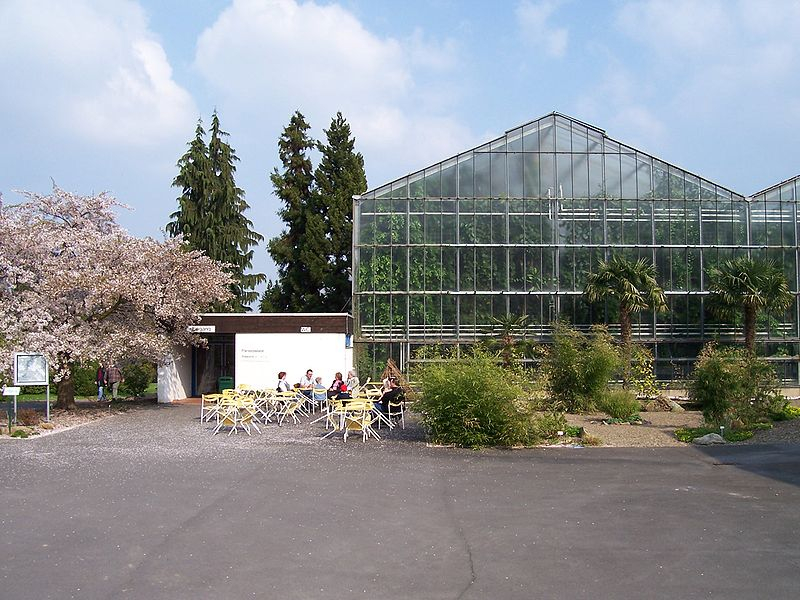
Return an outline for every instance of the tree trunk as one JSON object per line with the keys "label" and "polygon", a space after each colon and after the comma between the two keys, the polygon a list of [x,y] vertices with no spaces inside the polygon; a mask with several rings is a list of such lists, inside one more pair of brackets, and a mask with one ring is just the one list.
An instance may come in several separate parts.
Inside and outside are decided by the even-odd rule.
{"label": "tree trunk", "polygon": [[57,401],[55,405],[56,408],[65,409],[72,409],[76,408],[75,399],[75,386],[71,374],[58,382],[57,387]]}
{"label": "tree trunk", "polygon": [[627,390],[631,376],[631,363],[632,355],[631,348],[632,328],[631,315],[629,310],[625,306],[620,306],[620,334],[622,351],[623,369],[623,388]]}
{"label": "tree trunk", "polygon": [[756,308],[753,306],[745,306],[744,311],[745,343],[746,349],[753,354],[755,354],[756,319]]}

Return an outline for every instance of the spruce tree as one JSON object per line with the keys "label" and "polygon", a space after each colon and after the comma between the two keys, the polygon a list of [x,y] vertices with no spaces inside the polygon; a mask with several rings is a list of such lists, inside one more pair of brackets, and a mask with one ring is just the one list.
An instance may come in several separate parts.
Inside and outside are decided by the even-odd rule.
{"label": "spruce tree", "polygon": [[321,160],[315,172],[315,207],[325,217],[326,233],[329,243],[329,251],[323,289],[324,311],[341,312],[347,310],[352,296],[351,269],[353,214],[353,195],[365,193],[367,186],[363,156],[355,151],[355,140],[351,135],[351,128],[340,112],[332,120],[329,130],[325,130],[327,144],[318,143],[317,147],[321,154]]}
{"label": "spruce tree", "polygon": [[213,112],[209,145],[205,144],[202,124],[199,120],[194,140],[189,144],[190,148],[178,163],[180,171],[172,184],[184,190],[178,199],[179,210],[169,216],[173,219],[167,226],[167,232],[173,236],[182,234],[190,248],[204,251],[209,257],[229,265],[225,268],[235,279],[231,286],[232,300],[223,306],[215,306],[215,310],[241,312],[250,310],[248,305],[259,298],[254,286],[266,280],[263,274],[245,273],[252,268],[253,247],[264,238],[252,229],[252,223],[244,214],[249,207],[244,198],[244,191],[235,184],[235,163],[239,160],[231,146],[224,140],[229,134],[221,129],[217,111]]}
{"label": "spruce tree", "polygon": [[270,177],[277,197],[283,202],[283,207],[278,213],[288,228],[269,241],[269,252],[277,266],[278,280],[269,284],[262,298],[261,312],[290,312],[319,311],[324,309],[321,298],[327,266],[328,246],[325,222],[322,213],[315,204],[313,193],[313,175],[312,164],[308,154],[315,146],[315,142],[308,136],[309,125],[301,113],[296,111],[282,134],[278,144],[283,171],[275,169]]}

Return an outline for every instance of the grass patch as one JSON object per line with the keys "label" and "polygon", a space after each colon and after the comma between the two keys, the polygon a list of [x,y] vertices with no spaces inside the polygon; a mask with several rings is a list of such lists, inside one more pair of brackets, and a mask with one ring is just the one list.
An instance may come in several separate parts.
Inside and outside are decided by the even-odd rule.
{"label": "grass patch", "polygon": [[[675,435],[678,440],[687,443],[691,443],[693,439],[712,433],[720,434],[719,428],[709,427],[699,427],[697,428],[680,428],[675,431]],[[747,429],[733,430],[725,429],[723,439],[729,442],[737,442],[752,438],[755,430],[762,429],[769,429],[772,425],[765,423],[759,423]]]}

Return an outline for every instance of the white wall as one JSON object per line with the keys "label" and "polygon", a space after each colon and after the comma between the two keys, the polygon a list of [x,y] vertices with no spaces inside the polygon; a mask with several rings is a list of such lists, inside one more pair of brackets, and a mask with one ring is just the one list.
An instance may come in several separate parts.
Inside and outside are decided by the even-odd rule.
{"label": "white wall", "polygon": [[257,333],[253,334],[236,334],[235,339],[236,353],[235,360],[235,384],[246,384],[256,388],[270,388],[276,386],[278,371],[287,371],[287,379],[290,384],[298,382],[308,368],[312,368],[315,376],[319,375],[326,386],[330,385],[336,372],[340,372],[346,377],[347,372],[353,365],[353,348],[346,348],[346,335],[342,333],[333,334],[307,333]]}

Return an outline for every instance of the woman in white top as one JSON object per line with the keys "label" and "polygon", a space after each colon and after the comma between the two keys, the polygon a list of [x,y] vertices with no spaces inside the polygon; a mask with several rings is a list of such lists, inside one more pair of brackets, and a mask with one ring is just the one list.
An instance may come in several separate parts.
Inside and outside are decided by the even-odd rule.
{"label": "woman in white top", "polygon": [[356,376],[355,371],[351,369],[348,371],[347,378],[345,382],[347,389],[352,391],[355,388],[360,384],[359,378]]}

